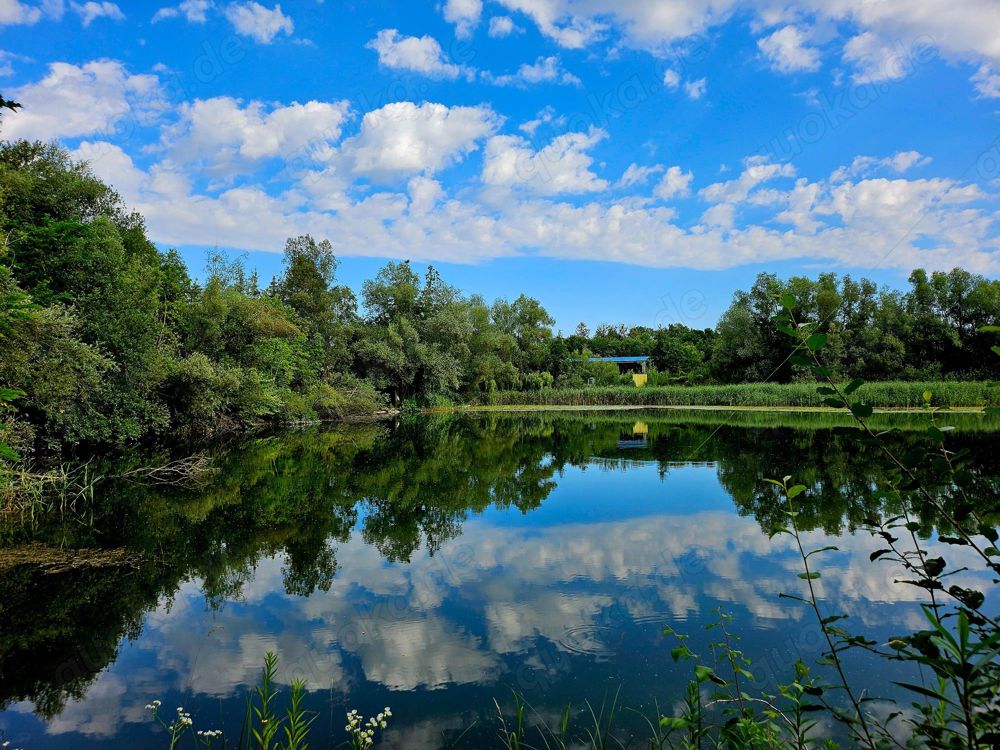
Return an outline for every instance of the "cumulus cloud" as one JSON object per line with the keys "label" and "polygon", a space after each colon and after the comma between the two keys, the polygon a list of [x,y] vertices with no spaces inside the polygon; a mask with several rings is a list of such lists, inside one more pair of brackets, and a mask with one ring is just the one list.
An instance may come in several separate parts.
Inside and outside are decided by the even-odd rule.
{"label": "cumulus cloud", "polygon": [[480,20],[482,9],[482,0],[446,0],[443,10],[444,19],[455,25],[455,35],[460,38],[469,38]]}
{"label": "cumulus cloud", "polygon": [[723,202],[734,203],[744,201],[753,190],[763,183],[777,178],[794,176],[795,170],[791,164],[770,162],[763,156],[753,156],[744,160],[744,168],[739,177],[733,180],[711,184],[700,192],[700,196],[705,200],[712,203]]}
{"label": "cumulus cloud", "polygon": [[[9,92],[25,109],[4,118],[7,137],[88,139],[79,149],[144,214],[156,241],[181,244],[219,244],[248,249],[279,249],[285,236],[310,232],[351,238],[351,251],[379,256],[472,261],[529,252],[567,258],[602,259],[658,267],[726,268],[742,264],[805,258],[867,268],[877,262],[880,248],[893,249],[886,265],[903,268],[964,266],[984,274],[1000,271],[994,217],[982,192],[960,181],[913,172],[930,164],[929,158],[913,150],[856,158],[823,179],[798,179],[793,166],[759,157],[747,158],[737,177],[705,186],[696,196],[705,204],[700,220],[692,201],[679,210],[663,202],[691,195],[693,176],[685,165],[630,165],[612,184],[592,153],[608,135],[603,129],[566,133],[564,120],[550,107],[519,128],[540,141],[501,131],[505,121],[488,105],[451,107],[437,103],[394,102],[353,120],[348,102],[267,103],[222,97],[195,100],[167,108],[157,75],[134,75],[119,62],[103,60],[80,65],[54,63],[42,79]],[[125,121],[143,126],[164,123],[154,146],[130,153],[108,135]],[[463,161],[471,161],[459,186],[440,179],[439,173]],[[899,227],[917,226],[900,240]],[[609,192],[628,188],[626,196]]]}
{"label": "cumulus cloud", "polygon": [[667,200],[678,197],[684,197],[690,194],[690,187],[693,177],[693,172],[684,172],[680,166],[671,166],[664,174],[662,178],[654,189],[654,195],[662,199]]}
{"label": "cumulus cloud", "polygon": [[541,33],[566,48],[583,48],[617,35],[619,43],[665,56],[675,52],[678,42],[693,39],[730,20],[738,7],[745,10],[753,30],[782,25],[762,40],[761,51],[781,70],[817,70],[818,51],[804,46],[800,27],[788,24],[808,19],[853,27],[857,32],[844,46],[844,59],[854,68],[857,80],[873,81],[894,80],[920,60],[924,48],[935,49],[948,58],[979,64],[1000,63],[1000,37],[994,30],[1000,27],[1000,5],[992,0],[970,0],[959,5],[949,0],[840,0],[830,3],[818,3],[813,0],[796,0],[777,6],[765,0],[739,4],[734,0],[666,0],[657,3],[646,0],[498,0],[500,5],[531,20]]}
{"label": "cumulus cloud", "polygon": [[562,46],[570,48],[583,47],[605,37],[613,26],[620,31],[626,42],[632,46],[656,51],[665,50],[671,42],[701,33],[716,24],[728,18],[735,5],[735,0],[669,0],[665,2],[650,2],[646,0],[591,0],[587,2],[574,2],[570,0],[498,0],[508,9],[524,13],[536,24],[541,32]]}
{"label": "cumulus cloud", "polygon": [[514,23],[512,18],[508,16],[495,16],[490,19],[488,30],[488,35],[492,38],[501,38],[509,36],[515,33],[521,33],[524,31]]}
{"label": "cumulus cloud", "polygon": [[806,36],[798,27],[787,25],[769,35],[758,40],[758,47],[776,71],[786,73],[818,70],[820,66],[820,55],[817,49],[807,46],[806,41]]}
{"label": "cumulus cloud", "polygon": [[84,28],[89,27],[92,22],[99,18],[107,18],[113,20],[125,20],[125,15],[115,3],[106,1],[102,2],[95,2],[93,0],[83,3],[71,2],[70,8],[81,17],[81,21]]}
{"label": "cumulus cloud", "polygon": [[563,193],[582,193],[602,191],[610,185],[607,181],[599,177],[592,171],[593,159],[587,152],[608,135],[605,130],[593,129],[587,133],[569,133],[558,136],[542,149],[535,151],[526,139],[519,136],[502,135],[491,138],[486,145],[481,181],[490,186],[519,187],[539,195],[553,195]]}
{"label": "cumulus cloud", "polygon": [[692,81],[684,82],[684,90],[686,94],[690,99],[695,100],[702,98],[707,90],[707,79],[703,77]]}
{"label": "cumulus cloud", "polygon": [[437,103],[396,102],[365,114],[362,120],[360,133],[345,141],[340,154],[346,168],[353,174],[377,180],[393,180],[418,173],[432,174],[460,161],[477,148],[480,141],[497,130],[501,123],[500,117],[487,106],[462,106],[450,107]]}
{"label": "cumulus cloud", "polygon": [[30,25],[38,22],[43,16],[43,12],[41,8],[23,3],[19,0],[0,0],[0,25]]}
{"label": "cumulus cloud", "polygon": [[518,11],[528,16],[536,25],[541,33],[567,48],[582,48],[602,37],[608,25],[594,17],[571,12],[565,0],[500,0],[500,4],[512,11]]}
{"label": "cumulus cloud", "polygon": [[152,18],[153,23],[166,19],[182,17],[190,23],[202,24],[207,21],[207,13],[215,6],[211,0],[184,0],[179,5],[162,7],[156,12]]}
{"label": "cumulus cloud", "polygon": [[979,96],[985,98],[1000,98],[1000,71],[988,64],[983,63],[978,69],[971,79]]}
{"label": "cumulus cloud", "polygon": [[78,66],[67,63],[52,63],[46,76],[36,83],[26,85],[14,90],[11,97],[23,105],[23,109],[4,121],[4,135],[8,138],[50,139],[88,136],[100,133],[107,135],[129,120],[132,125],[149,125],[166,106],[157,76],[148,74],[131,74],[119,61],[99,60]]}
{"label": "cumulus cloud", "polygon": [[389,68],[412,71],[433,78],[453,80],[463,73],[469,74],[464,68],[449,61],[438,42],[427,34],[421,37],[403,36],[395,29],[383,29],[365,46],[377,52],[380,64]]}
{"label": "cumulus cloud", "polygon": [[273,8],[269,8],[257,2],[233,2],[225,8],[224,15],[238,34],[250,37],[262,44],[270,44],[280,34],[291,35],[294,31],[294,24],[291,18],[282,13],[281,4],[276,4]]}
{"label": "cumulus cloud", "polygon": [[508,86],[524,88],[541,83],[558,83],[579,86],[583,84],[578,77],[566,71],[562,67],[560,59],[556,56],[543,57],[538,58],[533,64],[522,64],[516,72],[510,74],[496,75],[487,72],[483,72],[483,80],[498,86]]}
{"label": "cumulus cloud", "polygon": [[305,164],[330,158],[333,144],[340,140],[341,130],[350,113],[348,101],[330,102],[312,101],[269,107],[258,101],[244,103],[230,97],[216,97],[184,104],[180,109],[178,122],[164,129],[160,144],[174,162],[199,164],[211,176],[229,175],[255,162],[278,157],[291,164]]}

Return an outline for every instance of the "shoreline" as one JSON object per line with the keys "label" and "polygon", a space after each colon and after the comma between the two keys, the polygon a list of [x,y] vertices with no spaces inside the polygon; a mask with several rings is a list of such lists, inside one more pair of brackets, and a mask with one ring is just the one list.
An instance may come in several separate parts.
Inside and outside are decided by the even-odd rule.
{"label": "shoreline", "polygon": [[[850,410],[829,407],[813,406],[772,405],[758,406],[736,405],[666,405],[660,404],[594,405],[540,404],[532,405],[471,405],[428,408],[420,411],[428,414],[458,412],[505,412],[538,411],[696,411],[776,412],[781,413],[812,413],[850,416]],[[931,414],[932,412],[922,407],[875,407],[872,412],[879,414]],[[983,406],[957,406],[946,409],[938,408],[937,412],[987,415]]]}

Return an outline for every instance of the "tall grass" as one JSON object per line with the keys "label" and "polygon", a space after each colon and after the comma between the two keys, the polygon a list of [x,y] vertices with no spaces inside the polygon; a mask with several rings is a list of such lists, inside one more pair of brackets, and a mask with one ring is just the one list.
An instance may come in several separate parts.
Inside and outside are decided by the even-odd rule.
{"label": "tall grass", "polygon": [[[574,389],[547,389],[535,391],[500,391],[484,397],[481,403],[492,406],[539,405],[594,406],[729,406],[756,407],[824,407],[824,397],[817,392],[816,383],[805,382],[786,384],[766,383],[708,386],[664,386],[640,388],[629,386],[593,387]],[[1000,404],[1000,384],[989,382],[886,382],[866,383],[857,390],[856,397],[874,408],[917,408],[929,403],[924,399],[929,393],[931,406],[978,407]]]}

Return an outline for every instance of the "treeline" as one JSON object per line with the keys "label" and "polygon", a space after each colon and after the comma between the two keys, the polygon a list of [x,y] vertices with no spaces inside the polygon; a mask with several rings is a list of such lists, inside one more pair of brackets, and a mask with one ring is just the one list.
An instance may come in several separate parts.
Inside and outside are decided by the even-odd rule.
{"label": "treeline", "polygon": [[[761,273],[749,291],[736,291],[733,301],[714,329],[699,330],[676,324],[659,328],[600,325],[592,335],[583,323],[565,341],[565,351],[590,351],[595,357],[650,354],[659,378],[654,375],[653,384],[723,384],[769,382],[783,383],[812,378],[789,361],[794,342],[777,328],[773,320],[781,312],[780,297],[791,293],[797,300],[796,316],[800,321],[818,323],[818,329],[829,337],[823,356],[838,378],[873,380],[982,380],[1000,377],[1000,363],[991,351],[997,336],[979,329],[1000,322],[1000,282],[960,269],[929,274],[920,269],[911,272],[907,292],[880,288],[868,279],[824,273],[813,279],[798,276],[783,281],[773,274]],[[598,373],[598,385],[615,385],[614,372]],[[566,387],[576,387],[580,383],[565,382]]]}
{"label": "treeline", "polygon": [[337,262],[329,242],[302,236],[288,240],[282,274],[265,287],[239,262],[218,254],[210,260],[204,283],[194,282],[176,251],[161,252],[147,237],[141,216],[127,210],[118,194],[59,146],[19,141],[0,146],[0,231],[0,396],[15,413],[0,433],[0,440],[22,448],[39,443],[53,445],[120,443],[155,435],[199,432],[273,421],[293,421],[372,413],[384,405],[428,404],[441,397],[463,399],[497,388],[542,387],[552,383],[549,365],[552,320],[537,301],[525,297],[488,304],[479,297],[464,297],[430,268],[421,280],[407,263],[389,263],[361,289],[362,315],[354,291],[336,281]]}
{"label": "treeline", "polygon": [[996,357],[987,356],[993,341],[978,329],[1000,317],[1000,283],[958,269],[946,274],[915,271],[906,293],[879,289],[873,282],[823,274],[816,280],[760,275],[751,290],[738,292],[716,328],[599,326],[592,335],[582,324],[568,337],[552,331],[553,319],[538,301],[522,295],[512,302],[463,295],[430,267],[421,279],[406,262],[390,262],[356,294],[336,279],[337,263],[331,243],[304,236],[287,241],[282,274],[265,285],[237,259],[214,255],[202,284],[195,281],[176,252],[159,250],[147,237],[141,215],[129,211],[117,193],[59,146],[21,141],[0,145],[0,400],[14,416],[0,430],[0,439],[18,446],[122,443],[156,435],[200,432],[274,421],[308,420],[371,413],[381,407],[479,401],[496,392],[621,384],[616,366],[590,360],[597,356],[650,354],[654,362],[651,385],[807,381],[787,360],[792,341],[773,326],[780,295],[791,291],[800,302],[799,316],[820,322],[830,341],[824,350],[837,377],[875,380],[978,379],[998,377]]}

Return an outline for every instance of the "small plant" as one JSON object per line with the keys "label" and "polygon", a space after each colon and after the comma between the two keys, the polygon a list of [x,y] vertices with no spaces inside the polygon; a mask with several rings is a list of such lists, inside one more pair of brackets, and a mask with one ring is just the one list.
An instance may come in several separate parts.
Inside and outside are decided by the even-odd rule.
{"label": "small plant", "polygon": [[347,721],[345,728],[349,735],[349,747],[353,750],[365,750],[372,747],[379,732],[387,728],[389,719],[392,715],[390,708],[386,706],[382,712],[366,720],[357,710],[353,709],[348,712],[346,717]]}
{"label": "small plant", "polygon": [[174,750],[185,735],[191,735],[196,748],[212,748],[215,740],[223,736],[221,730],[193,730],[193,720],[190,713],[185,711],[183,707],[176,707],[176,714],[169,723],[158,713],[161,705],[161,700],[155,700],[145,706],[145,707],[167,732],[169,740],[168,750]]}
{"label": "small plant", "polygon": [[[308,750],[309,734],[317,715],[304,707],[307,694],[305,681],[299,680],[292,682],[290,701],[282,717],[273,708],[280,695],[275,686],[277,676],[278,658],[275,653],[266,652],[260,680],[249,695],[244,723],[239,739],[234,746],[238,750]],[[168,723],[159,713],[161,701],[155,700],[144,706],[168,733],[168,750],[176,750],[185,736],[190,736],[196,750],[211,750],[218,740],[222,748],[228,747],[224,730],[195,730],[192,715],[181,707],[176,708],[176,716]],[[385,727],[385,717],[392,715],[386,708],[384,713],[379,715],[380,726]],[[370,745],[352,745],[352,747],[370,747]]]}

